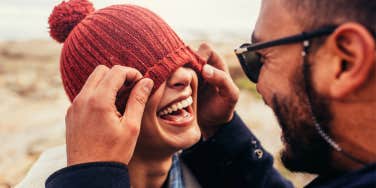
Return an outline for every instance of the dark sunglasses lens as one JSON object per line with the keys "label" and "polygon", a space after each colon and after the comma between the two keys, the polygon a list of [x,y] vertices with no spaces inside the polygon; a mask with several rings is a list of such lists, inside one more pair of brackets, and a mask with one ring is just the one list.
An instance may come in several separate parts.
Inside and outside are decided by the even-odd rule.
{"label": "dark sunglasses lens", "polygon": [[261,56],[256,52],[249,51],[241,54],[237,55],[240,62],[243,70],[247,76],[252,82],[257,83],[261,67],[262,67],[261,58]]}

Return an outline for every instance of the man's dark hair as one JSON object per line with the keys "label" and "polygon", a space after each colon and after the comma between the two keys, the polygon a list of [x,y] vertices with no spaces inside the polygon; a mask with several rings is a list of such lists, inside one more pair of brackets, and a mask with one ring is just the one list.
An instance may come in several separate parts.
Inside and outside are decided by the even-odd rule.
{"label": "man's dark hair", "polygon": [[357,22],[363,25],[370,30],[374,34],[376,30],[376,0],[285,0],[284,4],[286,5],[288,9],[295,13],[304,30],[309,30],[328,25],[337,25],[341,24],[345,22]]}

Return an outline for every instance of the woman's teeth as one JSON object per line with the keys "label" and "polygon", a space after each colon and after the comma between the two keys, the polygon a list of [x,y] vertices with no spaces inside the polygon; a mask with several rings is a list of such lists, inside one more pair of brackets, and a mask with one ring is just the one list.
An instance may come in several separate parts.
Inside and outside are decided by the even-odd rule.
{"label": "woman's teeth", "polygon": [[179,110],[183,109],[189,106],[193,103],[193,100],[191,96],[179,102],[173,104],[169,106],[162,111],[157,114],[160,116],[167,115]]}

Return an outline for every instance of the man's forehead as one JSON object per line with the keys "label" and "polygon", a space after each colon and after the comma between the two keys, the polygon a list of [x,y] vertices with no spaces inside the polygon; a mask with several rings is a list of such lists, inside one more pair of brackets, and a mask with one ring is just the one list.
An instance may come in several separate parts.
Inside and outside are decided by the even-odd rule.
{"label": "man's forehead", "polygon": [[297,24],[295,19],[289,10],[282,4],[284,0],[263,0],[259,16],[258,18],[253,32],[251,38],[252,43],[261,42],[267,41],[297,33],[301,32]]}

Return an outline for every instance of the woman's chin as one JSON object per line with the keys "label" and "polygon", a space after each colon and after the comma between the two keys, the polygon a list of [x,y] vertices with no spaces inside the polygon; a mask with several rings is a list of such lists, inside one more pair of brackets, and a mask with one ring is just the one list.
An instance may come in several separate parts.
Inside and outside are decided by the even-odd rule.
{"label": "woman's chin", "polygon": [[165,143],[172,148],[173,148],[178,151],[179,150],[188,148],[199,142],[199,141],[201,137],[201,132],[199,128],[197,123],[194,123],[189,126],[184,127],[184,130],[181,126],[180,130],[174,127],[173,128],[169,128],[167,127],[162,135],[163,135]]}
{"label": "woman's chin", "polygon": [[149,146],[157,146],[157,148],[153,147],[150,148],[158,149],[158,151],[176,152],[182,149],[185,149],[191,147],[199,141],[201,137],[201,132],[197,122],[196,115],[192,107],[188,107],[178,113],[170,114],[172,115],[156,116],[154,117],[153,122],[148,124],[154,126],[149,126],[143,131],[146,131],[148,136],[146,136],[148,141],[147,141]]}

